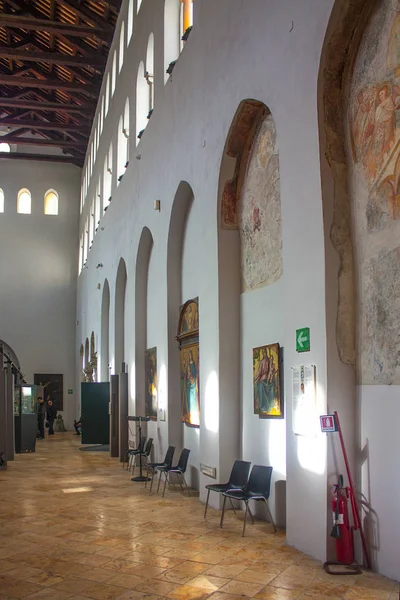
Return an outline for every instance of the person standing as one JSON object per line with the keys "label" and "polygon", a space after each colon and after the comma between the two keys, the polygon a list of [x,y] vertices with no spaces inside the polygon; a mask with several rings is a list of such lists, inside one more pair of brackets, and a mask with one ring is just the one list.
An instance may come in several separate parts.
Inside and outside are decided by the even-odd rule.
{"label": "person standing", "polygon": [[50,397],[48,397],[47,404],[47,419],[49,431],[49,436],[54,434],[54,423],[57,413],[57,411]]}
{"label": "person standing", "polygon": [[46,408],[44,402],[43,398],[40,395],[38,398],[37,414],[38,424],[38,438],[43,440],[45,436],[45,432],[44,425]]}

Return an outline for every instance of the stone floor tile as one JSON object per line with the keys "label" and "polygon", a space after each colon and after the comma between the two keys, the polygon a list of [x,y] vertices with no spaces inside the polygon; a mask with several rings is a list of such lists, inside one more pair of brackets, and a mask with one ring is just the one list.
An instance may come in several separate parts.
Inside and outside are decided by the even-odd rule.
{"label": "stone floor tile", "polygon": [[109,585],[107,584],[99,583],[84,591],[83,594],[85,597],[95,600],[113,600],[117,598],[123,594],[125,590],[122,587]]}
{"label": "stone floor tile", "polygon": [[203,589],[196,587],[192,587],[188,585],[184,585],[177,588],[166,596],[175,600],[202,600],[211,594]]}

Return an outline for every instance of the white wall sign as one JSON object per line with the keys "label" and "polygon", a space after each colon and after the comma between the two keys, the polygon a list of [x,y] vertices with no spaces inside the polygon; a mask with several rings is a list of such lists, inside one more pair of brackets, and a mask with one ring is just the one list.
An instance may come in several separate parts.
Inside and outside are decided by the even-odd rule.
{"label": "white wall sign", "polygon": [[293,387],[292,429],[294,434],[311,437],[316,436],[316,370],[315,365],[301,365],[292,368]]}

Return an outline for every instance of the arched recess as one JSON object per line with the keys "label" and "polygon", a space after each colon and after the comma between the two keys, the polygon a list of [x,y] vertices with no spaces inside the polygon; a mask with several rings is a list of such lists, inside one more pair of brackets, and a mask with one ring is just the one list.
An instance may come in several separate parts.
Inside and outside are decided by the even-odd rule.
{"label": "arched recess", "polygon": [[127,277],[126,264],[123,258],[121,258],[119,264],[117,273],[115,295],[115,372],[118,373],[122,372],[122,364],[125,360],[125,304]]}
{"label": "arched recess", "polygon": [[137,78],[136,95],[136,146],[139,142],[139,140],[147,124],[147,118],[149,111],[149,91],[147,81],[145,77],[145,70],[143,61],[141,61],[138,68]]}
{"label": "arched recess", "polygon": [[[254,408],[253,387],[253,365],[248,359],[254,348],[284,341],[284,318],[280,307],[283,303],[283,288],[281,279],[283,274],[279,155],[277,135],[274,119],[268,107],[260,100],[246,99],[241,102],[234,116],[227,137],[220,167],[218,202],[219,328],[220,341],[219,366],[219,436],[224,445],[220,450],[220,468],[222,477],[227,476],[234,456],[240,456],[254,463],[270,464],[273,468],[271,511],[279,525],[285,525],[285,512],[284,483],[281,485],[283,495],[279,498],[276,483],[286,480],[286,430],[279,395],[274,396],[270,406],[259,401]],[[262,313],[263,320],[255,320],[257,315]],[[275,419],[262,418],[267,414]],[[273,388],[279,391],[279,383]]]}
{"label": "arched recess", "polygon": [[103,288],[101,314],[101,345],[100,368],[100,381],[105,382],[109,381],[109,324],[110,302],[110,290],[108,281],[106,278],[103,285]]}
{"label": "arched recess", "polygon": [[184,432],[181,420],[180,358],[180,353],[176,338],[180,312],[180,308],[183,303],[182,298],[182,268],[183,248],[187,219],[193,203],[194,197],[193,191],[189,183],[181,181],[177,189],[172,208],[168,235],[167,266],[168,344],[168,437],[170,444],[175,445],[178,449],[183,447]]}
{"label": "arched recess", "polygon": [[139,243],[136,262],[135,277],[135,384],[135,411],[137,415],[145,415],[145,352],[147,348],[147,302],[148,280],[149,265],[153,246],[153,238],[149,229],[145,226],[142,231]]}
{"label": "arched recess", "polygon": [[[329,411],[339,410],[349,456],[363,499],[363,517],[369,537],[372,565],[384,575],[398,579],[400,575],[398,563],[393,553],[400,530],[394,507],[387,506],[386,499],[399,493],[399,486],[384,476],[393,471],[400,448],[395,425],[400,416],[399,404],[393,400],[399,394],[400,348],[398,329],[400,314],[398,300],[399,262],[400,250],[399,239],[397,175],[399,148],[399,103],[398,92],[400,16],[398,2],[390,1],[337,0],[332,11],[321,59],[319,85],[319,111],[322,191],[324,206],[326,295],[327,299],[327,352],[328,364],[327,397]],[[328,472],[333,473],[343,467],[334,462],[340,450],[333,435],[328,441]],[[385,410],[376,410],[377,397]],[[387,409],[391,416],[386,418]]]}

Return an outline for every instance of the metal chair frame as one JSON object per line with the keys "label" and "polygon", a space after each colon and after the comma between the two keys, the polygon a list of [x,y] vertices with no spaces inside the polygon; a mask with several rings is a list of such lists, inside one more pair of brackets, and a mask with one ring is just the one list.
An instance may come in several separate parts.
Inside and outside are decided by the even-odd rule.
{"label": "metal chair frame", "polygon": [[139,453],[144,451],[144,449],[146,442],[146,438],[144,435],[141,439],[141,444],[139,444],[136,448],[132,450],[128,450],[129,459],[128,464],[127,470],[130,472],[132,468],[133,461],[136,455],[140,454]]}
{"label": "metal chair frame", "polygon": [[138,457],[146,460],[146,466],[147,464],[148,458],[151,452],[153,442],[153,438],[148,438],[144,447],[143,451],[135,453],[134,455],[133,462],[133,467],[132,474],[133,476],[136,468],[136,461]]}
{"label": "metal chair frame", "polygon": [[[169,467],[159,468],[160,475],[158,483],[157,492],[158,493],[162,477],[162,474],[165,474],[165,478],[162,496],[163,498],[165,494],[166,484],[170,485],[171,480],[169,474],[174,473],[181,477],[188,491],[188,495],[190,496],[190,490],[185,479],[184,475],[187,468],[187,464],[190,452],[190,449],[183,449],[179,458],[177,465],[173,467]],[[179,482],[181,488],[183,492],[184,490],[181,479]],[[173,481],[172,484],[175,490],[175,484]]]}
{"label": "metal chair frame", "polygon": [[[206,518],[208,507],[210,491],[214,491],[220,494],[229,490],[242,490],[248,481],[251,463],[247,461],[237,460],[233,464],[228,483],[221,484],[212,484],[206,485],[206,489],[208,490],[204,514],[204,518]],[[231,506],[236,515],[236,511],[231,498],[229,498]]]}
{"label": "metal chair frame", "polygon": [[[151,480],[149,493],[151,494],[153,484],[154,476],[157,471],[160,467],[169,467],[172,465],[172,461],[175,450],[175,446],[169,446],[165,455],[163,462],[158,462],[148,463],[147,461],[146,466],[147,476],[151,475]],[[147,487],[147,479],[144,486]]]}

